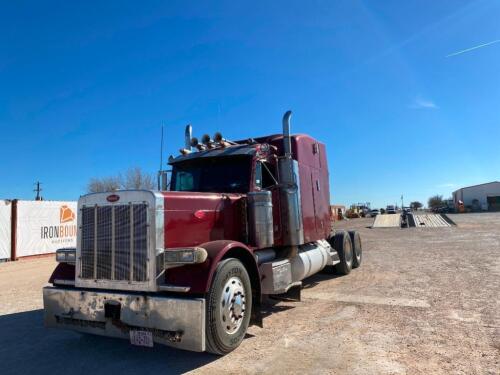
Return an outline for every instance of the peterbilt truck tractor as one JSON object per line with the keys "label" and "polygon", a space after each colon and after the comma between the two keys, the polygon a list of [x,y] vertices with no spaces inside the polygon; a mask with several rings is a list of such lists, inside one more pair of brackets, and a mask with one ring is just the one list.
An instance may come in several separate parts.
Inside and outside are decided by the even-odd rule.
{"label": "peterbilt truck tractor", "polygon": [[152,346],[156,343],[189,350],[223,355],[239,347],[250,324],[262,326],[261,301],[268,298],[300,300],[301,281],[323,269],[345,275],[360,265],[362,256],[361,238],[357,232],[332,231],[330,213],[329,176],[325,145],[306,134],[290,135],[290,111],[283,116],[283,133],[238,141],[228,141],[219,132],[212,138],[206,134],[199,142],[192,134],[192,126],[186,126],[185,145],[178,156],[169,158],[170,171],[161,171],[158,190],[127,190],[83,195],[78,202],[77,249],[62,249],[56,253],[57,266],[43,292],[45,325],[99,335],[128,339],[135,345]]}

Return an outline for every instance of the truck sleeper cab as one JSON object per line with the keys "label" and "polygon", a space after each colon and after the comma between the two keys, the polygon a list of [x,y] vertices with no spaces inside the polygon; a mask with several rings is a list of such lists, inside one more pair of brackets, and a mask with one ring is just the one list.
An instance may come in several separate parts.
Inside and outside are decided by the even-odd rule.
{"label": "truck sleeper cab", "polygon": [[189,350],[225,354],[236,348],[242,341],[249,324],[262,324],[260,305],[263,295],[287,295],[300,300],[301,281],[328,266],[343,274],[360,265],[362,253],[361,241],[358,232],[332,232],[329,211],[329,182],[325,146],[307,135],[290,135],[290,111],[283,117],[283,134],[233,142],[223,139],[219,133],[212,139],[204,135],[202,144],[192,137],[190,125],[186,129],[185,146],[178,157],[169,160],[172,170],[170,184],[157,191],[140,190],[90,194],[81,197],[78,204],[78,224],[77,247],[73,253],[67,248],[57,254],[58,264],[49,281],[52,285],[43,289],[45,325],[95,334],[130,339],[133,344],[151,346],[154,342]]}

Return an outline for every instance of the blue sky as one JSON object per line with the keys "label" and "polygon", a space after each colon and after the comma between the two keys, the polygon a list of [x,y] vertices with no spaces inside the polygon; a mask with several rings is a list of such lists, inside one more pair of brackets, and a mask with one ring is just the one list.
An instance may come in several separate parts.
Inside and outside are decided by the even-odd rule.
{"label": "blue sky", "polygon": [[[229,140],[279,132],[282,112],[293,109],[292,131],[308,133],[328,144],[332,202],[347,204],[369,200],[375,207],[397,202],[402,192],[407,200],[424,200],[437,193],[447,196],[458,187],[500,179],[500,41],[500,0],[470,1],[356,1],[342,1],[206,2],[168,1],[2,2],[0,16],[0,163],[1,167],[0,198],[32,198],[33,181],[42,181],[45,199],[77,199],[84,191],[89,178],[119,173],[134,165],[153,173],[158,169],[160,126],[165,124],[166,156],[177,153],[183,142],[183,125],[192,122],[196,136],[220,130]],[[454,53],[491,42],[491,44],[458,54]]]}

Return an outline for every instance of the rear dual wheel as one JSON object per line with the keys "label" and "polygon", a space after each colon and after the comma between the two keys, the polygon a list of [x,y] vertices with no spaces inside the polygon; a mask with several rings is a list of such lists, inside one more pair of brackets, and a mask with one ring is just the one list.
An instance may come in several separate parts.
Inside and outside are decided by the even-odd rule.
{"label": "rear dual wheel", "polygon": [[347,232],[341,231],[336,233],[330,241],[339,256],[340,261],[341,262],[334,266],[334,271],[342,275],[346,275],[350,273],[351,270],[360,266],[362,259],[362,248],[361,237],[357,231],[351,231]]}
{"label": "rear dual wheel", "polygon": [[357,268],[361,265],[362,257],[362,248],[361,237],[357,231],[349,231],[349,236],[351,240],[353,251],[353,257],[352,268]]}
{"label": "rear dual wheel", "polygon": [[243,265],[239,260],[232,258],[228,258],[219,263],[215,272],[206,300],[207,304],[206,313],[206,350],[211,353],[219,355],[223,355],[228,353],[238,347],[242,341],[246,333],[250,320],[252,304],[252,295],[250,279],[248,273]]}
{"label": "rear dual wheel", "polygon": [[336,251],[339,257],[340,262],[334,266],[334,271],[342,275],[346,275],[350,273],[353,263],[353,248],[351,238],[346,232],[340,231],[335,234],[333,238],[333,247]]}

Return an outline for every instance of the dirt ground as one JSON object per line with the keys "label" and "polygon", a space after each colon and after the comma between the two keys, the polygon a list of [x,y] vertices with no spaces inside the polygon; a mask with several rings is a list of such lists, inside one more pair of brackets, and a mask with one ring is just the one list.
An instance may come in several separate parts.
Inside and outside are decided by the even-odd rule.
{"label": "dirt ground", "polygon": [[364,256],[362,267],[341,278],[323,272],[305,281],[301,302],[272,304],[267,307],[264,329],[251,327],[245,340],[237,350],[222,358],[207,354],[191,353],[160,346],[151,349],[132,347],[126,341],[77,334],[73,332],[45,329],[42,324],[42,308],[41,290],[55,264],[52,258],[39,259],[0,264],[0,374],[82,374],[195,373],[257,373],[400,374],[500,374],[500,214],[449,215],[459,226],[450,228],[369,229],[373,219],[356,219],[339,223],[338,227],[359,229],[363,238]]}

